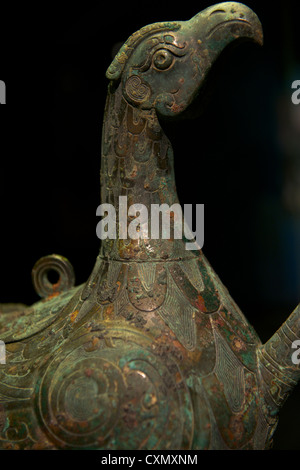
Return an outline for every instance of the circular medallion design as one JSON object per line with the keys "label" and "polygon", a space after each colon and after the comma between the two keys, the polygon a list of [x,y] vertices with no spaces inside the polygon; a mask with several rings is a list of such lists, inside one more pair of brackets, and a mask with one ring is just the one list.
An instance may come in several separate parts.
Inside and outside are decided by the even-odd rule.
{"label": "circular medallion design", "polygon": [[127,79],[125,87],[128,97],[133,101],[139,103],[144,101],[149,98],[151,91],[149,87],[149,86],[142,82],[141,78],[139,76],[133,75]]}
{"label": "circular medallion design", "polygon": [[43,428],[58,448],[123,449],[190,449],[193,431],[193,414],[190,396],[175,362],[167,356],[157,356],[148,348],[139,344],[142,338],[139,334],[130,332],[130,339],[122,340],[121,330],[115,334],[111,348],[103,341],[97,350],[88,351],[88,338],[68,351],[61,352],[50,362],[45,370],[40,384],[37,405],[37,409]]}

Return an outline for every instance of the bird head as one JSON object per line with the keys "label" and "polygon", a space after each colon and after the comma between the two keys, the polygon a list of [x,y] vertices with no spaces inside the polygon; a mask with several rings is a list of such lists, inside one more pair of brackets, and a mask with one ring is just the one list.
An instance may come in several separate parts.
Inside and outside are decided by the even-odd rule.
{"label": "bird head", "polygon": [[249,8],[241,3],[231,2],[225,2],[209,7],[196,15],[188,21],[166,22],[152,24],[141,29],[132,35],[123,45],[108,69],[106,75],[111,81],[121,81],[124,96],[127,101],[134,106],[141,109],[150,109],[155,108],[159,115],[169,117],[179,115],[191,104],[197,95],[212,65],[224,49],[230,44],[242,39],[247,39],[262,44],[263,40],[262,26],[256,14]]}

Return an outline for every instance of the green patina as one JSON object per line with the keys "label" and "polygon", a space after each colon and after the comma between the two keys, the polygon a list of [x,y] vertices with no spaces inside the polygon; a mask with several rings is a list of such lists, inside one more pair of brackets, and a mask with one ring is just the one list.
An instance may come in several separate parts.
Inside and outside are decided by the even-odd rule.
{"label": "green patina", "polygon": [[[33,449],[173,449],[260,449],[269,447],[280,407],[300,377],[300,366],[291,363],[291,339],[300,335],[300,305],[273,337],[264,345],[232,299],[201,251],[186,251],[184,239],[122,240],[117,229],[117,240],[103,240],[92,274],[84,285],[75,288],[72,268],[65,258],[54,255],[40,259],[33,269],[34,286],[43,299],[30,307],[16,305],[0,306],[0,339],[5,340],[8,353],[7,365],[0,365],[0,448]],[[262,27],[256,15],[246,6],[234,1],[211,6],[188,21],[156,23],[145,27],[133,34],[122,47],[107,71],[109,85],[103,125],[101,167],[101,202],[118,206],[119,196],[127,195],[129,205],[142,202],[150,214],[151,204],[173,204],[179,202],[176,192],[172,146],[163,129],[164,119],[172,119],[185,111],[197,95],[213,64],[228,45],[242,38],[262,44]],[[52,269],[59,273],[57,284],[50,284],[46,274]],[[171,234],[176,221],[174,216],[171,220]]]}

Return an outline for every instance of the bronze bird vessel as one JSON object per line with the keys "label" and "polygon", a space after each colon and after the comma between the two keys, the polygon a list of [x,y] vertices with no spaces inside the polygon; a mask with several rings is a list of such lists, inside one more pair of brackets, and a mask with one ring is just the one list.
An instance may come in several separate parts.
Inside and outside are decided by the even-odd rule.
{"label": "bronze bird vessel", "polygon": [[[65,258],[53,254],[39,260],[33,270],[33,283],[42,300],[28,307],[16,304],[2,304],[0,308],[0,338],[6,346],[6,364],[0,364],[0,449],[185,449],[264,449],[270,446],[281,406],[300,378],[300,366],[292,362],[292,343],[300,337],[300,305],[267,343],[263,344],[210,265],[201,250],[186,250],[184,239],[175,238],[139,239],[121,238],[118,227],[116,239],[104,239],[93,270],[86,284],[75,287],[72,266]],[[103,125],[101,167],[101,202],[118,207],[119,196],[127,196],[128,205],[141,204],[150,209],[153,204],[177,204],[172,147],[161,125],[161,118],[172,119],[185,111],[197,97],[213,64],[226,47],[239,40],[250,40],[262,45],[263,37],[260,21],[252,10],[240,3],[226,2],[209,7],[189,20],[155,23],[140,29],[126,41],[107,70],[108,92]],[[59,281],[53,284],[47,279],[50,270],[58,271]],[[173,230],[178,220],[173,217],[171,223]]]}

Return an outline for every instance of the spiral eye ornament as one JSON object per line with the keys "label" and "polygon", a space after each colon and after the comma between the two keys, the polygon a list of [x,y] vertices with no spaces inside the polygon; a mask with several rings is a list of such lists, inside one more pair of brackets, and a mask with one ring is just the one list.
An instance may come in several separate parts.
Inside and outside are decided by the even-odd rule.
{"label": "spiral eye ornament", "polygon": [[169,69],[172,65],[174,61],[174,55],[169,51],[165,49],[160,49],[155,52],[155,53],[153,57],[153,64],[156,69],[161,70],[165,70]]}

